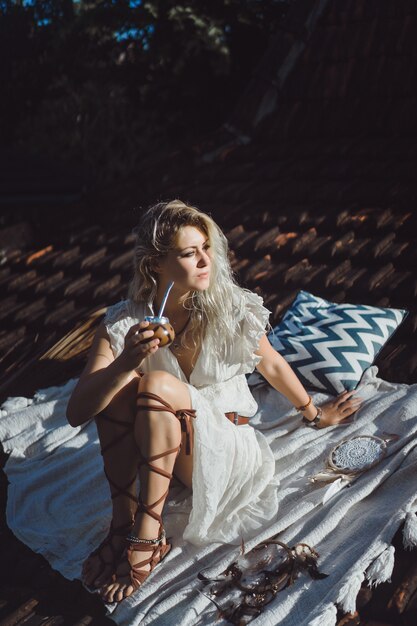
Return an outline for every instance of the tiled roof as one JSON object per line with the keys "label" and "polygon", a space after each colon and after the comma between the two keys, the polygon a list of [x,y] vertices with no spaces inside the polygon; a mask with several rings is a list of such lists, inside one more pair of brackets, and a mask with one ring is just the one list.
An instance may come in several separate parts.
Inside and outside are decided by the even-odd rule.
{"label": "tiled roof", "polygon": [[[103,192],[98,206],[89,213],[78,211],[76,221],[68,224],[69,209],[37,225],[8,223],[8,231],[0,234],[0,241],[9,243],[0,270],[2,301],[0,342],[1,394],[22,394],[78,373],[98,319],[90,315],[124,296],[131,271],[131,229],[137,216],[125,210],[122,221],[117,209],[164,198],[180,197],[212,212],[227,233],[233,253],[233,266],[241,283],[263,294],[276,323],[301,287],[329,299],[407,308],[410,314],[376,361],[383,377],[399,382],[417,382],[417,249],[415,244],[417,231],[417,120],[416,45],[416,3],[408,0],[336,0],[311,3],[295,1],[286,22],[228,125],[200,144],[142,169],[145,188],[134,181]],[[362,589],[358,615],[341,619],[340,624],[415,624],[417,578],[413,555],[402,553],[398,541],[393,583],[374,590]],[[33,624],[40,615],[30,582],[18,583],[8,572],[4,582],[9,585],[6,604],[0,604],[0,620],[7,614],[10,624],[27,619]],[[79,322],[79,329],[48,353],[48,350]],[[311,12],[320,5],[323,10],[312,29]],[[36,572],[40,565],[26,555],[25,566]],[[294,60],[285,76],[277,73],[289,58]],[[2,547],[9,543],[9,535],[2,533]],[[28,585],[27,594],[21,593],[20,584]]]}
{"label": "tiled roof", "polygon": [[[78,321],[82,321],[95,311],[124,296],[131,271],[132,239],[130,232],[114,234],[107,233],[99,226],[78,229],[63,240],[40,247],[34,247],[9,253],[7,262],[0,268],[0,286],[4,295],[0,312],[1,325],[0,340],[0,361],[2,369],[1,388],[8,393],[24,392],[25,367],[33,368],[32,358],[40,356],[74,326]],[[20,377],[13,387],[13,380],[17,373]]]}
{"label": "tiled roof", "polygon": [[[354,208],[340,211],[295,209],[277,211],[271,208],[253,213],[235,206],[231,208],[219,219],[226,231],[233,253],[233,267],[240,283],[260,293],[273,313],[273,323],[278,321],[300,288],[332,300],[407,308],[411,312],[378,359],[381,375],[395,382],[417,382],[417,278],[415,273],[417,250],[410,235],[416,230],[417,214],[410,211],[379,208]],[[98,226],[81,230],[64,243],[17,252],[0,269],[0,282],[4,296],[1,309],[0,356],[3,393],[24,392],[25,367],[33,368],[32,359],[41,355],[76,324],[97,310],[124,297],[131,273],[132,251],[132,237],[129,232],[114,234]],[[29,382],[33,386],[38,381],[31,377]]]}

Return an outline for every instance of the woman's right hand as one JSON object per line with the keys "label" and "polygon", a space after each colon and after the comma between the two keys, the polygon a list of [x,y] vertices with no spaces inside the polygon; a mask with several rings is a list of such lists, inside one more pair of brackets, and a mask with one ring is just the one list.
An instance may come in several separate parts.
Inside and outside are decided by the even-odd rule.
{"label": "woman's right hand", "polygon": [[152,339],[155,331],[146,329],[149,325],[149,321],[144,321],[132,326],[127,333],[124,340],[125,346],[118,359],[123,366],[123,370],[132,371],[139,367],[144,359],[158,350],[160,341],[158,338]]}

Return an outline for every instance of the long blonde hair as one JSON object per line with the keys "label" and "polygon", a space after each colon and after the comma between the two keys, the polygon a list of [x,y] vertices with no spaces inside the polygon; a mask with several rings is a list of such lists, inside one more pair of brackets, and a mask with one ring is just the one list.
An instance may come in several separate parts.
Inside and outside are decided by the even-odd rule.
{"label": "long blonde hair", "polygon": [[133,231],[136,236],[134,251],[134,275],[129,287],[129,298],[136,302],[153,302],[157,292],[157,280],[153,268],[155,260],[166,254],[173,246],[179,230],[185,226],[193,226],[200,230],[209,240],[212,252],[210,285],[205,291],[192,291],[185,304],[190,310],[194,342],[204,340],[211,343],[210,348],[221,355],[226,355],[236,334],[236,316],[239,320],[244,312],[243,298],[233,297],[236,292],[243,291],[234,281],[228,256],[228,242],[222,231],[210,216],[194,207],[177,199],[169,202],[161,202],[150,207],[142,217],[138,225]]}

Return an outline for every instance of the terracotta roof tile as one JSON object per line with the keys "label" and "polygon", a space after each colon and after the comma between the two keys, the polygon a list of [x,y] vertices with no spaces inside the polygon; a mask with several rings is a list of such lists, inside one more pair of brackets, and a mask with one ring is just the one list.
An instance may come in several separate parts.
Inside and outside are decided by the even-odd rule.
{"label": "terracotta roof tile", "polygon": [[345,283],[345,279],[347,275],[351,273],[352,266],[351,265],[351,260],[347,259],[335,267],[329,272],[327,274],[325,281],[325,286],[328,287],[330,286],[335,287],[343,286]]}
{"label": "terracotta roof tile", "polygon": [[281,234],[280,226],[276,226],[268,230],[257,237],[254,245],[254,249],[256,252],[261,251],[270,251],[275,250],[278,244],[279,238]]}
{"label": "terracotta roof tile", "polygon": [[79,297],[84,294],[88,294],[90,286],[92,274],[89,272],[81,274],[76,279],[70,279],[70,281],[65,287],[63,296],[67,297],[71,296],[74,297]]}
{"label": "terracotta roof tile", "polygon": [[317,236],[317,232],[314,227],[309,229],[300,236],[294,239],[292,243],[292,253],[297,256],[307,254],[309,253],[311,243],[315,240]]}
{"label": "terracotta roof tile", "polygon": [[0,310],[0,321],[5,324],[7,320],[13,317],[16,311],[18,311],[21,305],[17,298],[17,293],[12,295],[8,296],[2,300]]}
{"label": "terracotta roof tile", "polygon": [[[56,255],[52,260],[52,266],[57,268],[64,267],[69,267],[77,263],[80,257],[80,246],[75,246],[67,249],[58,251],[55,253]],[[50,259],[46,259],[45,258],[46,262]]]}
{"label": "terracotta roof tile", "polygon": [[24,307],[21,307],[19,311],[15,314],[15,321],[19,323],[22,322],[30,323],[32,325],[40,323],[43,316],[47,313],[46,302],[46,297],[41,297],[27,303],[26,302]]}
{"label": "terracotta roof tile", "polygon": [[[281,318],[283,314],[297,295],[298,290],[294,289],[284,289],[279,291],[279,294],[266,299],[266,305],[272,309],[273,317],[271,324],[277,322]],[[276,301],[275,307],[272,306]]]}
{"label": "terracotta roof tile", "polygon": [[272,264],[270,255],[267,255],[253,263],[250,264],[242,276],[243,282],[249,285],[260,285],[265,278],[269,278]]}
{"label": "terracotta roof tile", "polygon": [[102,246],[89,254],[81,256],[80,259],[80,269],[82,270],[89,269],[93,269],[102,265],[103,260],[106,256],[107,248],[106,246]]}
{"label": "terracotta roof tile", "polygon": [[68,300],[47,314],[44,319],[44,325],[48,327],[49,326],[60,326],[66,324],[69,319],[74,319],[79,313],[75,308],[75,304],[74,300]]}
{"label": "terracotta roof tile", "polygon": [[231,266],[234,273],[239,274],[243,269],[247,267],[250,263],[249,259],[240,259],[235,256],[232,251],[231,256]]}
{"label": "terracotta roof tile", "polygon": [[36,270],[30,270],[15,276],[11,276],[10,279],[5,286],[9,293],[13,293],[25,290],[31,286],[35,285],[38,281],[38,276]]}
{"label": "terracotta roof tile", "polygon": [[133,255],[132,250],[130,250],[115,256],[110,262],[108,268],[111,271],[119,270],[120,271],[130,271],[132,267],[133,261]]}
{"label": "terracotta roof tile", "polygon": [[309,251],[309,258],[315,261],[326,260],[330,257],[331,249],[333,245],[333,238],[329,235],[322,235],[324,236],[319,236],[310,244]]}
{"label": "terracotta roof tile", "polygon": [[34,290],[35,293],[43,294],[51,296],[61,286],[64,276],[64,271],[58,271],[44,278],[40,278],[36,284]]}
{"label": "terracotta roof tile", "polygon": [[228,239],[231,244],[232,248],[238,248],[244,251],[245,247],[250,249],[249,244],[250,241],[257,237],[259,231],[247,232],[242,225],[238,225],[230,231],[226,233]]}
{"label": "terracotta roof tile", "polygon": [[25,326],[18,326],[13,329],[13,334],[8,331],[2,331],[0,334],[0,352],[3,356],[7,356],[9,350],[12,346],[16,347],[16,345],[21,343],[26,334],[26,330],[27,330]]}
{"label": "terracotta roof tile", "polygon": [[121,274],[114,274],[105,281],[99,281],[97,285],[91,287],[93,288],[92,297],[94,301],[99,301],[104,303],[115,300],[119,295],[122,290],[126,291],[126,286],[121,284]]}
{"label": "terracotta roof tile", "polygon": [[85,226],[72,233],[69,238],[69,244],[75,244],[90,243],[93,241],[100,245],[103,234],[102,229],[96,225],[91,225],[89,226]]}

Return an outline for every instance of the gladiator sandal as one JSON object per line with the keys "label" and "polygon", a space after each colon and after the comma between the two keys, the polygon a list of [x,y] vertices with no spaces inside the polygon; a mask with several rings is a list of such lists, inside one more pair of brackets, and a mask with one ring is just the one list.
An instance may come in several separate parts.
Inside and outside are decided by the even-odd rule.
{"label": "gladiator sandal", "polygon": [[[131,534],[126,537],[127,545],[127,557],[130,564],[133,552],[148,552],[152,550],[150,557],[134,565],[130,565],[130,576],[131,584],[135,590],[140,587],[153,570],[156,565],[162,561],[172,548],[170,543],[162,544],[166,537],[161,515],[153,510],[157,505],[164,501],[168,494],[170,481],[174,475],[152,464],[156,460],[174,453],[179,453],[181,445],[146,459],[139,450],[141,459],[138,465],[138,470],[143,466],[164,477],[168,480],[168,487],[161,497],[151,504],[144,503],[140,493],[138,500],[138,512],[143,512],[159,522],[159,536],[154,539],[144,539],[138,538]],[[190,455],[192,447],[190,418],[197,416],[194,409],[185,409],[176,411],[164,400],[155,394],[147,392],[140,392],[137,398],[148,398],[159,402],[159,405],[137,405],[137,411],[146,410],[171,412],[181,423],[181,430],[186,433],[186,453]],[[143,566],[150,564],[150,570],[142,570]]]}
{"label": "gladiator sandal", "polygon": [[[95,578],[96,581],[101,577],[106,568],[110,568],[109,579],[114,572],[118,562],[124,550],[124,546],[118,549],[115,548],[112,542],[114,536],[126,537],[126,533],[131,532],[134,522],[134,515],[132,515],[132,519],[125,524],[114,526],[112,520],[108,534],[95,550],[87,557],[86,562],[93,557],[97,557],[100,565],[99,570]],[[101,455],[104,457],[107,451],[120,443],[124,438],[133,432],[133,423],[127,421],[114,419],[104,413],[100,413],[97,417],[101,420],[110,422],[122,427],[124,431],[107,444],[101,450]],[[104,466],[104,472],[110,486],[111,498],[113,501],[116,497],[125,496],[135,503],[135,510],[137,506],[137,498],[131,494],[129,490],[137,479],[137,473],[125,485],[118,485],[109,475]],[[107,560],[103,557],[106,550],[111,553],[110,560]],[[93,588],[98,588],[93,585],[88,585]],[[100,587],[104,583],[100,583]]]}

